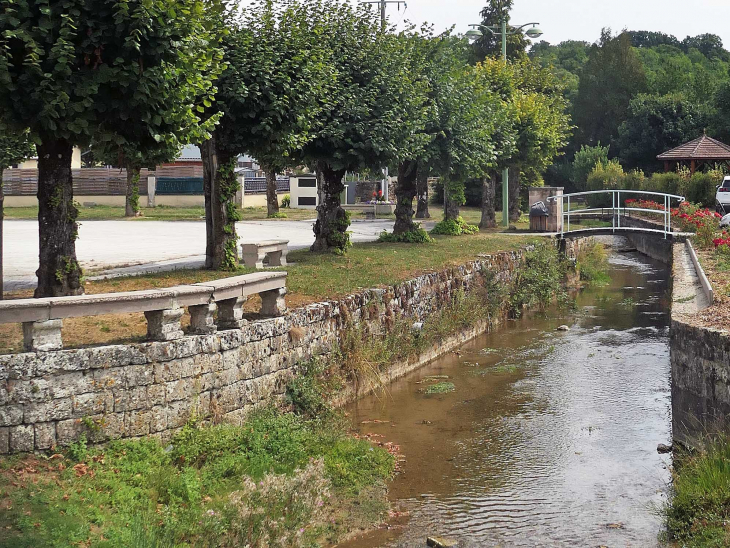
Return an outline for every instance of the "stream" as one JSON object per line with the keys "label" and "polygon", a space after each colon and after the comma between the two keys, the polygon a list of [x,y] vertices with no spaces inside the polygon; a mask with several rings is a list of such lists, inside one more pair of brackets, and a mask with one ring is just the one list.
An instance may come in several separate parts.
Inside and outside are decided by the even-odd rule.
{"label": "stream", "polygon": [[[635,252],[610,255],[610,285],[580,290],[574,311],[554,310],[510,322],[388,386],[387,393],[367,397],[347,407],[355,428],[399,445],[405,460],[388,493],[395,509],[407,514],[383,528],[342,545],[351,548],[378,546],[407,547],[425,546],[427,535],[459,540],[459,546],[659,546],[663,525],[660,510],[666,500],[671,456],[657,454],[658,443],[671,444],[669,336],[669,268]],[[452,393],[426,395],[427,386],[443,381],[456,385]],[[556,330],[565,323],[570,331]]]}

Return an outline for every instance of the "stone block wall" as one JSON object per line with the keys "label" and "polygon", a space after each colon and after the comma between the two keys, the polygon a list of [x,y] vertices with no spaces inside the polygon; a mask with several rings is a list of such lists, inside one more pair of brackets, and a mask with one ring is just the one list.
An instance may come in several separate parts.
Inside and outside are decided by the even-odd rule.
{"label": "stone block wall", "polygon": [[480,282],[482,272],[492,271],[500,283],[510,284],[523,255],[521,251],[486,255],[463,266],[427,274],[392,287],[364,291],[338,300],[318,303],[291,311],[286,316],[249,322],[242,329],[222,331],[212,335],[188,336],[176,341],[128,344],[0,356],[0,454],[48,449],[73,442],[84,433],[91,442],[146,436],[168,439],[194,415],[205,421],[239,421],[254,408],[283,399],[287,383],[296,372],[296,365],[333,348],[339,333],[348,323],[367,324],[372,331],[387,328],[397,317],[421,322],[431,314],[449,304],[459,290],[469,291]]}

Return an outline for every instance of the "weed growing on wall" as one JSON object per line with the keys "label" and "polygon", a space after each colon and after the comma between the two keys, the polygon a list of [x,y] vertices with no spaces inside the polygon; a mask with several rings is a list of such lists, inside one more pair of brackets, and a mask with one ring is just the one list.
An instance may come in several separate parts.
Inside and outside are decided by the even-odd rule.
{"label": "weed growing on wall", "polygon": [[524,265],[516,271],[516,277],[510,298],[510,310],[518,318],[526,307],[531,307],[545,308],[555,300],[564,301],[566,292],[563,285],[569,266],[568,261],[563,258],[550,243],[542,243],[537,245],[530,251],[526,251]]}
{"label": "weed growing on wall", "polygon": [[595,243],[589,247],[581,249],[578,253],[576,259],[576,268],[580,276],[580,280],[586,282],[591,285],[606,285],[610,282],[610,278],[608,274],[608,256],[605,247],[599,243]]}

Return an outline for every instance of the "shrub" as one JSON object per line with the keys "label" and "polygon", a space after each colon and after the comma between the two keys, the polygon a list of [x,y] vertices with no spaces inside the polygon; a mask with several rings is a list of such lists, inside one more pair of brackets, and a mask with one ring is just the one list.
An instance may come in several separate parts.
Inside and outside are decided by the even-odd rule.
{"label": "shrub", "polygon": [[692,203],[696,203],[707,208],[714,207],[716,200],[716,187],[722,183],[723,175],[721,171],[714,170],[704,173],[698,172],[692,175],[686,183],[685,187],[682,192],[685,196],[686,200]]}
{"label": "shrub", "polygon": [[609,146],[602,147],[600,145],[593,147],[583,145],[580,150],[575,153],[570,179],[577,189],[584,190],[587,188],[587,181],[589,176],[599,164],[605,165],[609,162],[608,158]]}
{"label": "shrub", "polygon": [[713,247],[719,228],[720,215],[717,213],[708,209],[701,209],[699,206],[684,202],[678,208],[671,210],[672,217],[680,224],[680,229],[684,232],[695,232],[695,241],[698,247],[707,249]]}
{"label": "shrub", "polygon": [[607,272],[608,264],[608,258],[604,246],[595,243],[593,246],[578,253],[576,260],[576,264],[581,280],[593,284],[606,284],[611,281]]}
{"label": "shrub", "polygon": [[290,208],[291,206],[291,198],[289,194],[287,194],[282,198],[281,205],[282,208]]}
{"label": "shrub", "polygon": [[[625,175],[623,169],[617,160],[612,160],[607,163],[598,163],[588,177],[587,186],[587,191],[614,190],[621,189]],[[613,205],[612,198],[609,194],[599,194],[597,195],[588,195],[587,199],[589,206],[593,208],[610,207]]]}
{"label": "shrub", "polygon": [[655,173],[649,178],[645,180],[644,186],[643,190],[662,193],[673,194],[677,195],[683,192],[685,182],[685,178],[683,174],[678,172],[669,172],[665,173]]}
{"label": "shrub", "polygon": [[398,235],[384,231],[380,235],[378,241],[384,243],[410,243],[412,244],[427,243],[435,242],[422,227],[417,227],[412,230]]}
{"label": "shrub", "polygon": [[273,218],[278,219],[283,218],[287,218],[287,214],[283,212],[279,212],[266,216],[269,218]]}
{"label": "shrub", "polygon": [[433,235],[460,235],[465,234],[469,235],[478,233],[479,229],[477,225],[470,225],[460,216],[455,219],[446,219],[435,225],[430,233]]}
{"label": "shrub", "polygon": [[524,266],[518,269],[509,305],[514,316],[521,316],[524,307],[537,306],[544,309],[556,296],[559,300],[565,292],[561,284],[567,270],[567,264],[560,256],[555,247],[548,243],[543,243],[535,246],[534,250],[526,252]]}

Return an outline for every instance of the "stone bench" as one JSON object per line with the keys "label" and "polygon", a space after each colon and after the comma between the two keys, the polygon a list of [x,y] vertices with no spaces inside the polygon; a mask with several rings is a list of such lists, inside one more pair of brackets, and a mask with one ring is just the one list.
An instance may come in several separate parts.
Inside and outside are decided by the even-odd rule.
{"label": "stone bench", "polygon": [[[58,350],[63,347],[61,332],[63,319],[67,318],[113,314],[144,312],[147,322],[148,339],[162,341],[174,340],[184,336],[180,322],[186,306],[191,316],[190,334],[211,334],[219,330],[240,328],[246,322],[243,318],[243,305],[249,296],[260,294],[262,302],[261,313],[270,316],[280,316],[286,312],[284,297],[286,293],[286,272],[264,272],[226,278],[197,284],[185,285],[162,289],[90,295],[0,301],[0,324],[23,323],[24,346],[26,351],[45,351]],[[217,324],[214,315],[217,309]]]}
{"label": "stone bench", "polygon": [[288,240],[268,240],[256,243],[241,244],[242,257],[245,266],[252,268],[260,269],[264,268],[264,261],[268,256],[268,266],[272,267],[287,266],[286,258],[288,253]]}

